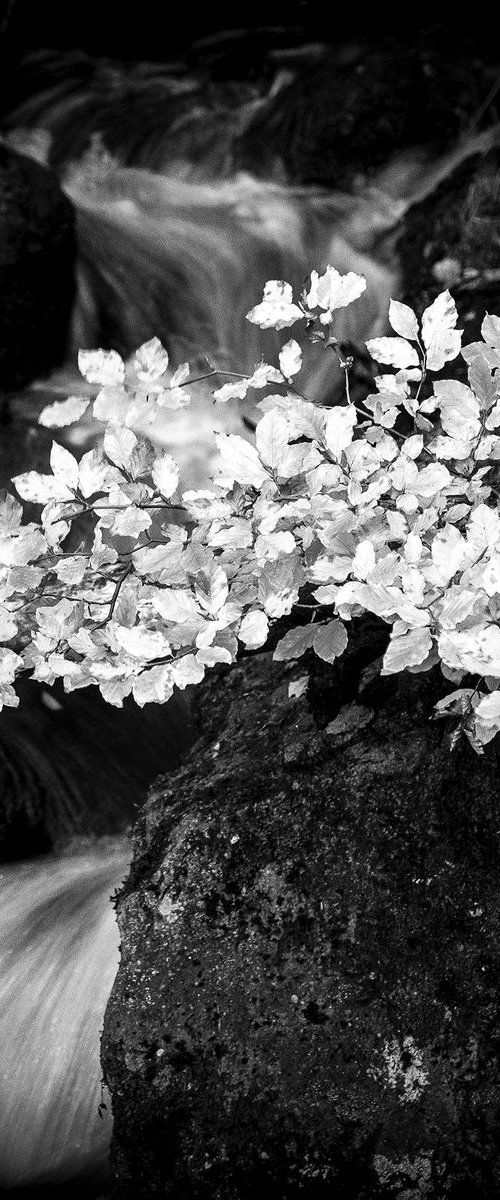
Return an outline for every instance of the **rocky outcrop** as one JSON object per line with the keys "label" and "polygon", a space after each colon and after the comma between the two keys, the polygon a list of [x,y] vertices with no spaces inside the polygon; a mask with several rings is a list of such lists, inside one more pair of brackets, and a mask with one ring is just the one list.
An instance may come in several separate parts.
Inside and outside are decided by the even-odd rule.
{"label": "rocky outcrop", "polygon": [[444,681],[436,674],[380,679],[370,662],[369,643],[353,657],[339,692],[338,676],[321,667],[305,698],[289,697],[288,681],[302,671],[258,654],[203,685],[198,706],[204,737],[180,772],[154,787],[136,826],[134,866],[117,903],[123,958],[104,1024],[103,1061],[115,1113],[113,1161],[120,1197],[168,1196],[170,1200],[250,1200],[262,1191],[281,1200],[463,1200],[494,1200],[500,1192],[498,978],[500,966],[498,751],[491,745],[482,760],[465,744],[450,754],[446,730],[428,719]]}
{"label": "rocky outcrop", "polygon": [[0,350],[0,392],[10,392],[47,373],[62,361],[74,296],[75,243],[73,209],[51,171],[9,148],[0,141],[0,320],[2,331]]}

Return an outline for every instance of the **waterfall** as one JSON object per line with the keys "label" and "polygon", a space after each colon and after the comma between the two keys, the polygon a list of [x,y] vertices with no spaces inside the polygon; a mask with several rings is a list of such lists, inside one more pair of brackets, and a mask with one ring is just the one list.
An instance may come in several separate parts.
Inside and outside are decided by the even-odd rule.
{"label": "waterfall", "polygon": [[99,1184],[104,1177],[111,1129],[110,1098],[102,1094],[99,1043],[104,1011],[118,963],[118,935],[110,897],[123,880],[130,856],[124,840],[98,839],[57,857],[52,855],[0,868],[0,1040],[2,1047],[0,1074],[0,1110],[2,1114],[0,1150],[0,1187],[5,1188],[61,1181],[87,1174]]}

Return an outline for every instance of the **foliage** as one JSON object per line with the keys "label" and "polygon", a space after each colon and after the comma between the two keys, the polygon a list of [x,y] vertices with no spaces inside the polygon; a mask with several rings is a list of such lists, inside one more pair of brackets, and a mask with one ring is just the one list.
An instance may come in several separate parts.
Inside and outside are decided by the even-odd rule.
{"label": "foliage", "polygon": [[[350,618],[373,612],[391,627],[381,674],[424,671],[437,663],[455,689],[437,705],[436,716],[451,716],[479,753],[500,728],[500,522],[496,488],[500,450],[500,317],[486,315],[480,341],[462,349],[455,304],[446,290],[424,311],[420,325],[411,308],[392,300],[388,317],[395,336],[375,338],[366,344],[372,359],[386,368],[374,379],[374,391],[358,406],[351,400],[349,370],[333,331],[335,310],[356,300],[367,286],[363,277],[328,266],[321,276],[315,270],[299,301],[285,281],[270,281],[248,319],[265,329],[285,329],[302,322],[307,337],[335,355],[345,373],[346,402],[333,408],[317,406],[297,389],[303,354],[295,338],[284,342],[277,367],[261,363],[250,377],[238,376],[213,392],[216,404],[243,397],[250,388],[264,391],[254,444],[236,435],[216,434],[221,466],[210,490],[179,492],[179,471],[171,456],[135,434],[131,425],[153,421],[159,409],[188,404],[189,364],[170,372],[167,352],[156,337],[141,346],[128,364],[115,351],[81,351],[80,371],[97,389],[92,415],[106,424],[102,444],[77,459],[63,445],[53,442],[49,476],[30,471],[12,480],[21,499],[43,505],[40,523],[22,523],[22,505],[8,492],[1,498],[0,687],[2,704],[17,705],[14,681],[22,670],[51,685],[59,677],[68,691],[96,683],[105,699],[118,707],[130,693],[139,705],[166,702],[174,689],[200,682],[208,666],[235,661],[240,644],[252,650],[265,645],[272,622],[299,609],[311,618],[286,632],[273,654],[276,659],[298,659],[309,649],[330,664],[346,649]],[[79,418],[89,402],[72,397],[43,411],[41,423],[57,428]],[[444,367],[461,353],[468,365],[468,385],[442,375]],[[79,543],[74,540],[82,516],[87,521]]]}

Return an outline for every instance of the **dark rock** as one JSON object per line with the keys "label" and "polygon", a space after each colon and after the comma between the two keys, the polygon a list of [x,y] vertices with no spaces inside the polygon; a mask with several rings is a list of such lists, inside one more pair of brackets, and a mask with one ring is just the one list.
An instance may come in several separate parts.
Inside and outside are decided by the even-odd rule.
{"label": "dark rock", "polygon": [[0,142],[0,320],[2,328],[0,351],[0,391],[5,393],[19,388],[58,365],[63,359],[74,294],[75,239],[73,209],[51,171],[30,159],[15,152]]}
{"label": "dark rock", "polygon": [[153,789],[136,826],[134,863],[118,902],[123,958],[104,1024],[103,1063],[115,1114],[113,1161],[121,1197],[168,1196],[170,1200],[251,1200],[261,1191],[280,1200],[466,1200],[494,1200],[500,1194],[498,977],[500,966],[498,751],[491,745],[482,760],[465,744],[450,754],[442,725],[428,722],[433,703],[447,686],[438,672],[382,679],[356,659],[362,706],[374,712],[370,723],[344,739],[328,727],[343,701],[321,668],[309,691],[309,701],[288,699],[288,681],[304,669],[271,663],[268,653],[254,656],[202,685],[198,720],[209,725],[192,761]]}
{"label": "dark rock", "polygon": [[[241,138],[239,153],[242,167],[265,175],[281,159],[287,178],[305,183],[318,183],[340,189],[370,180],[391,156],[412,146],[431,145],[437,149],[460,136],[490,87],[485,78],[485,66],[458,35],[450,44],[450,33],[438,28],[411,32],[411,38],[382,36],[363,45],[361,30],[360,40],[338,46],[323,46],[323,53],[273,96],[257,114]],[[448,48],[442,43],[447,36]]]}

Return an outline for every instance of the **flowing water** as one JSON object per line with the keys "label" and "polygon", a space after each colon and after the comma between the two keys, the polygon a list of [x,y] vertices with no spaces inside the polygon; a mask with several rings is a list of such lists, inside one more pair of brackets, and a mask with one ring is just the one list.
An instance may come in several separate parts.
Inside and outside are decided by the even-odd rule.
{"label": "flowing water", "polygon": [[[197,371],[209,361],[221,370],[247,370],[262,358],[272,362],[277,340],[244,320],[246,312],[260,300],[265,280],[278,277],[301,287],[313,267],[323,270],[327,263],[366,275],[368,284],[363,300],[339,314],[337,337],[355,346],[384,332],[389,297],[398,295],[399,268],[394,239],[403,215],[467,155],[488,148],[498,132],[456,146],[434,163],[422,150],[393,160],[371,184],[347,194],[289,182],[279,153],[270,154],[265,142],[266,115],[274,98],[300,68],[300,55],[272,63],[258,80],[216,82],[204,71],[173,64],[121,64],[74,54],[41,53],[30,60],[19,74],[19,94],[4,118],[4,135],[14,146],[54,165],[76,209],[78,237],[77,296],[65,363],[17,399],[22,414],[56,397],[85,390],[75,371],[78,347],[112,346],[127,357],[143,341],[157,334],[168,349],[173,369],[187,358]],[[119,953],[111,896],[126,871],[128,852],[122,839],[86,844],[81,849],[2,867],[0,875],[0,939],[1,1117],[0,1181],[4,1188],[43,1188],[35,1194],[53,1194],[71,1176],[72,1193],[97,1197],[105,1188],[105,1162],[111,1122],[109,1105],[100,1111],[99,1032]],[[205,483],[211,466],[210,433],[215,428],[245,433],[239,406],[213,408],[210,382],[194,392],[192,408],[165,415],[153,434],[181,460],[186,485]],[[311,399],[334,402],[340,382],[332,363],[306,357],[301,386]],[[97,435],[88,423],[73,435],[78,442]]]}

